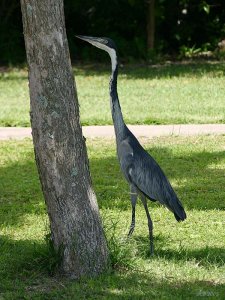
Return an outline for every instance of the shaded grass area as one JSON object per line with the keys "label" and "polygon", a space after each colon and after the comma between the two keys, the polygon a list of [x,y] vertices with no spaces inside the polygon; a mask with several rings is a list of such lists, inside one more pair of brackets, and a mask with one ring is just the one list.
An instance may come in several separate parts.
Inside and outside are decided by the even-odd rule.
{"label": "shaded grass area", "polygon": [[115,144],[110,140],[87,140],[93,182],[98,200],[111,253],[111,257],[115,268],[113,272],[104,275],[97,279],[74,282],[50,276],[54,271],[55,261],[47,242],[48,227],[45,206],[39,185],[34,159],[31,141],[0,141],[0,156],[0,298],[7,299],[203,299],[207,298],[224,299],[225,289],[225,237],[224,226],[225,194],[224,187],[225,151],[225,136],[186,137],[177,137],[155,138],[151,140],[141,140],[145,147],[157,160],[165,171],[186,208],[188,219],[181,224],[176,222],[172,214],[162,207],[154,203],[149,203],[149,208],[153,219],[155,231],[155,257],[149,257],[149,244],[147,232],[147,222],[143,207],[138,202],[136,227],[133,237],[127,241],[126,234],[130,225],[131,212],[129,198],[129,189],[120,172],[115,154]]}
{"label": "shaded grass area", "polygon": [[[122,108],[126,122],[130,124],[170,124],[193,123],[225,123],[224,105],[225,83],[225,63],[221,62],[208,63],[204,62],[197,63],[177,64],[172,64],[151,66],[139,65],[121,66],[118,84],[118,89]],[[108,86],[110,71],[110,65],[106,66],[94,65],[78,65],[74,70],[79,99],[81,115],[81,120],[83,125],[101,125],[112,124],[109,106]],[[0,75],[0,126],[29,126],[29,106],[27,76],[26,70],[20,69],[15,69],[8,72],[2,72]]]}

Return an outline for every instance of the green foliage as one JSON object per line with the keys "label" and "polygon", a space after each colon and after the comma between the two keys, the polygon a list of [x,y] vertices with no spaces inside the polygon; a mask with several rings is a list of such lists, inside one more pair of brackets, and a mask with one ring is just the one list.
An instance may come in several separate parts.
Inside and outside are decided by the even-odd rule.
{"label": "green foliage", "polygon": [[131,209],[128,186],[119,170],[114,141],[105,139],[87,140],[92,177],[103,219],[114,271],[94,279],[77,282],[50,276],[58,262],[57,256],[49,245],[48,226],[45,206],[34,161],[32,140],[14,141],[0,141],[0,233],[0,296],[4,299],[169,299],[223,299],[225,288],[225,273],[224,219],[225,199],[224,182],[225,158],[224,152],[225,136],[212,136],[178,137],[170,136],[141,141],[147,150],[162,166],[187,210],[187,221],[178,224],[170,212],[155,203],[147,203],[154,223],[155,249],[155,257],[149,257],[149,244],[146,215],[140,201],[138,201],[136,227],[134,234],[129,240],[126,236],[131,220]]}
{"label": "green foliage", "polygon": [[196,48],[194,45],[193,47],[181,46],[180,49],[180,57],[183,58],[192,58],[194,57],[201,52],[201,48]]}
{"label": "green foliage", "polygon": [[199,5],[200,10],[206,11],[204,12],[207,14],[211,13],[210,12],[210,5],[205,1],[201,1]]}
{"label": "green foliage", "polygon": [[[86,0],[79,1],[69,0],[64,0],[67,32],[71,53],[72,60],[85,60],[106,61],[106,56],[100,51],[94,50],[85,44],[75,40],[75,34],[81,34],[99,36],[108,36],[116,40],[120,55],[123,60],[127,61],[148,59],[149,55],[146,44],[147,38],[146,26],[147,22],[148,1],[128,0],[113,0],[109,2],[105,0],[96,0],[92,1]],[[178,55],[180,47],[184,46],[190,48],[194,45],[198,48],[202,48],[203,44],[210,43],[210,50],[215,50],[219,41],[224,38],[225,5],[223,0],[161,0],[155,2],[155,39],[156,43],[155,48],[156,53]],[[0,64],[12,64],[24,61],[25,57],[22,23],[19,1],[15,0],[11,0],[9,5],[7,0],[0,1],[0,17],[1,21],[0,34]]]}
{"label": "green foliage", "polygon": [[126,234],[119,229],[118,218],[115,218],[115,213],[110,213],[112,214],[107,213],[107,215],[103,219],[103,223],[107,241],[107,243],[110,255],[110,261],[111,265],[114,270],[133,269],[137,264],[136,249],[132,240],[127,237]]}
{"label": "green foliage", "polygon": [[10,2],[6,0],[1,0],[0,5],[0,18],[1,22],[0,31],[0,64],[11,64],[23,62],[25,59],[24,43],[23,36],[22,22],[20,6],[20,2],[17,0],[11,0]]}
{"label": "green foliage", "polygon": [[59,247],[59,248],[57,251],[54,247],[54,245],[51,237],[51,233],[47,233],[45,236],[46,248],[47,251],[46,252],[42,254],[42,264],[45,265],[45,269],[46,267],[50,276],[51,276],[55,275],[58,271],[60,267],[62,256],[63,251],[63,247]]}

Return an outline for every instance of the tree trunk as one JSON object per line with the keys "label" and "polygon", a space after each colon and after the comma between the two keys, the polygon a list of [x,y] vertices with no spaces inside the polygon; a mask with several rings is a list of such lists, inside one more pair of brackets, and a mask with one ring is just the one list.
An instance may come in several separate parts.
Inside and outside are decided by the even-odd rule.
{"label": "tree trunk", "polygon": [[36,162],[49,217],[52,238],[55,249],[61,253],[60,273],[68,277],[77,278],[97,275],[107,268],[108,258],[108,251],[102,227],[95,195],[92,188],[85,142],[79,119],[79,108],[70,59],[64,19],[63,0],[21,0],[25,43],[29,70],[29,79],[32,131]]}
{"label": "tree trunk", "polygon": [[147,0],[147,6],[148,4],[147,11],[147,49],[148,51],[154,49],[154,45],[155,27],[155,0]]}

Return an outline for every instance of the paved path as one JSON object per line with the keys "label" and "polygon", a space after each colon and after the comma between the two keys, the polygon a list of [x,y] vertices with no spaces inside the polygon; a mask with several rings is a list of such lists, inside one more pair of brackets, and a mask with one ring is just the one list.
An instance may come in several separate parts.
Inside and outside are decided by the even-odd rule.
{"label": "paved path", "polygon": [[[149,138],[159,136],[169,136],[173,135],[175,136],[180,135],[184,136],[193,135],[202,135],[215,134],[213,135],[225,134],[225,124],[207,124],[193,125],[189,124],[187,125],[130,125],[128,126],[135,135],[137,137],[145,137]],[[31,128],[7,127],[0,127],[0,140],[15,139],[22,139],[27,137],[31,137]],[[105,137],[109,138],[114,137],[114,131],[113,126],[83,126],[83,135],[88,138]]]}

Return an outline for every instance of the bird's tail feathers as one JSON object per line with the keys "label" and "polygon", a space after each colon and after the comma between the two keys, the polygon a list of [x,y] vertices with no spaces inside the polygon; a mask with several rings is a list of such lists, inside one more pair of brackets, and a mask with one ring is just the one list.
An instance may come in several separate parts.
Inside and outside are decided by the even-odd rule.
{"label": "bird's tail feathers", "polygon": [[178,196],[173,196],[173,198],[171,202],[170,203],[171,205],[170,210],[172,210],[172,213],[173,211],[175,217],[178,222],[183,221],[185,220],[187,216],[186,217],[186,213],[181,203],[177,197]]}
{"label": "bird's tail feathers", "polygon": [[175,213],[174,214],[175,217],[178,222],[183,221],[187,218],[185,217],[187,217],[185,212],[183,208],[182,209],[179,215]]}

